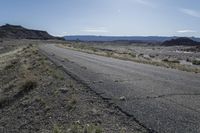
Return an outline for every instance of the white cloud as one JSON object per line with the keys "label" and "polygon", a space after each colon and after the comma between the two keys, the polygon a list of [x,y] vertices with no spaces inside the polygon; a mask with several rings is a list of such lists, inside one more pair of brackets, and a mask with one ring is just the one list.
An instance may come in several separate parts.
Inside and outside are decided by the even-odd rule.
{"label": "white cloud", "polygon": [[152,2],[145,0],[133,0],[136,2],[143,5],[151,7],[155,7],[155,6]]}
{"label": "white cloud", "polygon": [[82,30],[80,31],[91,33],[108,33],[109,31],[104,27],[97,27],[93,28],[85,28]]}
{"label": "white cloud", "polygon": [[185,14],[190,16],[200,18],[200,12],[190,9],[182,8],[181,7],[180,11]]}
{"label": "white cloud", "polygon": [[176,32],[180,33],[196,33],[198,31],[190,30],[180,30]]}

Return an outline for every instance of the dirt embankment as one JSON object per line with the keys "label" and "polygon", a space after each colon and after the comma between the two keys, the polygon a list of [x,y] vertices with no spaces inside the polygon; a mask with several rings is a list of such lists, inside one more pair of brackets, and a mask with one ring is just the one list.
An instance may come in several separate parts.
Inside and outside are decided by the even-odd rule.
{"label": "dirt embankment", "polygon": [[[169,68],[176,69],[183,71],[191,72],[196,73],[200,73],[200,66],[199,68],[200,61],[191,55],[189,55],[182,53],[176,53],[173,58],[173,54],[178,51],[166,51],[167,48],[168,50],[168,47],[162,47],[162,50],[160,47],[150,46],[146,47],[140,46],[134,46],[134,45],[129,48],[123,45],[125,44],[121,44],[121,48],[116,43],[116,47],[114,44],[112,46],[102,44],[96,45],[95,43],[90,45],[86,43],[82,42],[66,42],[68,43],[57,44],[58,47],[70,49],[97,55],[115,58],[125,60],[127,60],[140,63],[147,64]],[[185,60],[179,59],[180,57],[178,56],[182,56],[187,59]],[[183,50],[179,52],[183,52],[185,51],[185,47],[183,45],[184,50]],[[169,56],[164,54],[171,52]],[[158,53],[154,53],[156,48]],[[199,53],[194,53],[197,57]],[[195,48],[190,47],[194,49]]]}
{"label": "dirt embankment", "polygon": [[17,132],[21,133],[34,132],[45,132],[49,133],[53,132],[58,133],[66,132],[71,133],[99,133],[103,132],[110,133],[147,132],[145,129],[131,118],[122,113],[113,106],[115,105],[110,105],[84,86],[71,78],[57,67],[45,57],[39,53],[37,47],[30,45],[28,46],[20,46],[11,51],[0,54],[0,127],[0,132]]}

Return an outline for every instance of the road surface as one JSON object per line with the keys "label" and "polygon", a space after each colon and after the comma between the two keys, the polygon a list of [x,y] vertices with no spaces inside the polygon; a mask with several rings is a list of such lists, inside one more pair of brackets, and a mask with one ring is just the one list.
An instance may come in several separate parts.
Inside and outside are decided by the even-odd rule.
{"label": "road surface", "polygon": [[52,60],[56,63],[64,67],[65,70],[76,76],[96,92],[105,98],[107,98],[114,103],[121,109],[128,114],[132,115],[137,121],[149,129],[152,129],[157,132],[166,133],[200,133],[200,74],[196,74],[182,71],[154,66],[116,59],[94,55],[57,47],[53,44],[39,46],[41,47],[39,48]]}

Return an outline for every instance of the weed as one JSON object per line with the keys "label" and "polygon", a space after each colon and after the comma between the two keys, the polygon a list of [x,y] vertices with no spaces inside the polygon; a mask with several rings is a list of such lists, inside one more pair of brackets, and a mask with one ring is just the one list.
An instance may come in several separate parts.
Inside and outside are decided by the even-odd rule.
{"label": "weed", "polygon": [[11,69],[15,67],[18,61],[16,60],[11,60],[13,61],[9,62],[9,64],[5,66],[4,70],[6,70]]}
{"label": "weed", "polygon": [[84,129],[84,132],[87,133],[102,133],[102,129],[100,127],[93,124],[89,125],[90,124],[87,124]]}
{"label": "weed", "polygon": [[69,131],[69,133],[102,133],[103,131],[101,127],[100,129],[100,127],[93,124],[90,124],[82,125],[79,123],[73,123],[70,128]]}
{"label": "weed", "polygon": [[38,96],[36,97],[35,98],[35,102],[40,103],[38,104],[42,105],[46,106],[46,103],[44,99]]}
{"label": "weed", "polygon": [[178,60],[171,60],[170,63],[180,63],[180,61]]}
{"label": "weed", "polygon": [[73,97],[68,101],[68,110],[70,111],[75,109],[76,108],[77,98],[76,100],[75,96],[71,96]]}
{"label": "weed", "polygon": [[166,62],[170,61],[166,58],[161,61]]}
{"label": "weed", "polygon": [[200,60],[193,60],[192,63],[194,65],[200,65]]}
{"label": "weed", "polygon": [[70,88],[74,88],[73,82],[71,81],[70,80],[69,86]]}
{"label": "weed", "polygon": [[69,59],[65,57],[64,60],[68,62],[69,62]]}
{"label": "weed", "polygon": [[61,71],[57,70],[53,70],[55,71],[52,71],[53,77],[56,79],[64,80],[64,75]]}
{"label": "weed", "polygon": [[108,57],[112,57],[113,53],[114,52],[106,52],[106,53]]}
{"label": "weed", "polygon": [[154,58],[155,58],[155,55],[149,55],[149,57]]}
{"label": "weed", "polygon": [[20,92],[25,93],[26,93],[33,89],[37,87],[37,82],[33,81],[29,79],[26,79],[22,84],[20,88],[21,89]]}
{"label": "weed", "polygon": [[161,60],[164,62],[171,63],[180,63],[180,61],[178,60],[170,60],[166,58],[166,59]]}
{"label": "weed", "polygon": [[61,129],[58,125],[54,125],[53,128],[53,133],[62,133]]}
{"label": "weed", "polygon": [[126,133],[126,128],[121,128],[120,133]]}
{"label": "weed", "polygon": [[77,103],[77,99],[73,97],[70,101],[71,106],[72,105],[75,105]]}
{"label": "weed", "polygon": [[134,58],[136,57],[136,54],[132,53],[129,53],[130,56]]}
{"label": "weed", "polygon": [[145,55],[143,54],[139,54],[138,57],[143,57]]}
{"label": "weed", "polygon": [[4,69],[4,70],[8,70],[14,68],[14,65],[13,64],[9,64],[5,66]]}

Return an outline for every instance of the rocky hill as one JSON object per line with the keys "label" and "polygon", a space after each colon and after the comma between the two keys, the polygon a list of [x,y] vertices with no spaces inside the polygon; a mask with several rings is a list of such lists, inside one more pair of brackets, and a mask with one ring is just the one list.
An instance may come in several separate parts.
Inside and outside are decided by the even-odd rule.
{"label": "rocky hill", "polygon": [[49,35],[46,31],[35,30],[27,29],[21,26],[6,24],[7,25],[0,26],[0,38],[13,39],[38,39],[42,40],[55,39],[60,39],[58,40],[62,39],[62,38],[51,36],[53,35]]}
{"label": "rocky hill", "polygon": [[188,46],[195,46],[200,45],[200,42],[198,42],[186,37],[181,37],[179,38],[173,39],[163,42],[162,45],[167,46],[173,46],[177,45]]}
{"label": "rocky hill", "polygon": [[[168,40],[179,38],[180,37],[172,36],[174,37],[160,36],[102,36],[86,35],[74,35],[72,36],[64,36],[65,40],[72,41],[96,41],[100,42],[115,41],[124,41],[135,42],[133,41],[138,42],[143,42],[154,43],[161,42],[161,43]],[[191,37],[189,38],[195,41],[200,42],[200,38],[195,37]]]}

